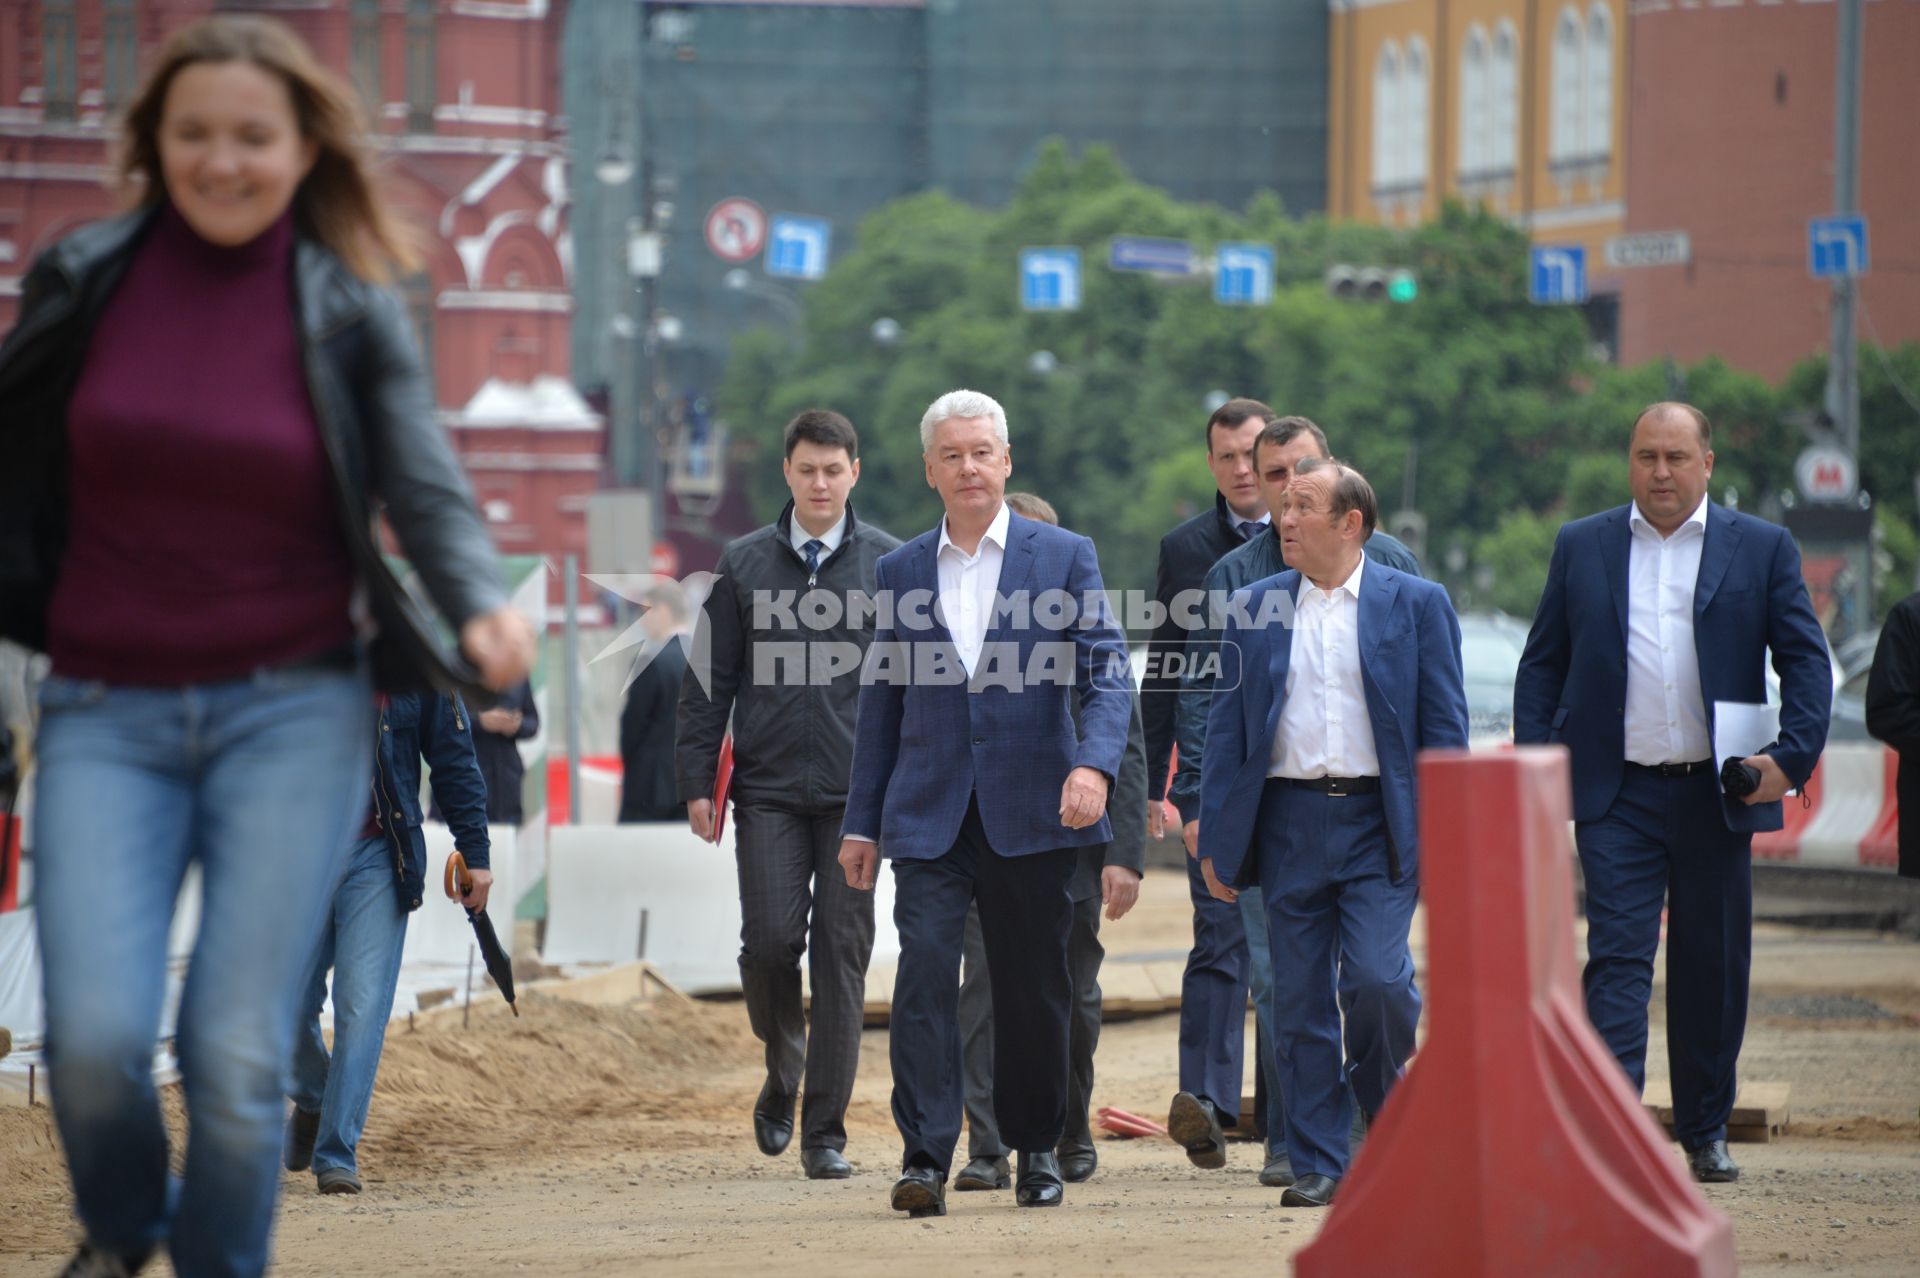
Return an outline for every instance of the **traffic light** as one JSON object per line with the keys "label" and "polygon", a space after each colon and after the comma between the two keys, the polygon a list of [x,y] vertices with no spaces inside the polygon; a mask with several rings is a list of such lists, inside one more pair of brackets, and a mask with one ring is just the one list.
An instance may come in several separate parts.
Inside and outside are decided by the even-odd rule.
{"label": "traffic light", "polygon": [[1350,301],[1409,303],[1417,298],[1419,291],[1418,279],[1412,271],[1404,268],[1359,267],[1339,262],[1328,269],[1325,276],[1326,292],[1335,299]]}

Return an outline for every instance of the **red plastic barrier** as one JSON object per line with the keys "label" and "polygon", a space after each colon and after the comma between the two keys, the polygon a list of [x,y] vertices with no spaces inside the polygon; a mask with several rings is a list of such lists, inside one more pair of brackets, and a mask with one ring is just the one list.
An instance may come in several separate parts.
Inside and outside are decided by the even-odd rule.
{"label": "red plastic barrier", "polygon": [[1895,868],[1898,864],[1899,819],[1897,785],[1900,755],[1889,747],[1884,752],[1884,796],[1880,815],[1860,845],[1860,861],[1862,865]]}
{"label": "red plastic barrier", "polygon": [[1817,764],[1805,787],[1806,802],[1796,797],[1783,801],[1784,824],[1781,830],[1755,834],[1751,841],[1751,855],[1756,858],[1775,861],[1798,861],[1802,833],[1820,810],[1823,792],[1823,769]]}
{"label": "red plastic barrier", "polygon": [[1575,961],[1568,824],[1570,805],[1567,758],[1562,747],[1527,747],[1508,754],[1433,753],[1420,759],[1423,892],[1428,909],[1430,1037],[1380,1115],[1338,1194],[1321,1234],[1294,1261],[1301,1278],[1387,1274],[1487,1278],[1720,1276],[1737,1272],[1731,1224],[1706,1202],[1585,1017]]}
{"label": "red plastic barrier", "polygon": [[17,819],[0,814],[0,913],[18,908],[18,891],[21,853],[22,823]]}

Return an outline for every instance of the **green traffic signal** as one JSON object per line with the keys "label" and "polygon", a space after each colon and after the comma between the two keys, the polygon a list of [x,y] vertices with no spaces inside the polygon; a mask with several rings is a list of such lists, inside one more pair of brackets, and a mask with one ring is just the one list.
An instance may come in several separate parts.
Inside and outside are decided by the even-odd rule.
{"label": "green traffic signal", "polygon": [[1417,298],[1419,290],[1417,278],[1410,270],[1395,270],[1389,278],[1386,292],[1390,301],[1397,303],[1410,303]]}

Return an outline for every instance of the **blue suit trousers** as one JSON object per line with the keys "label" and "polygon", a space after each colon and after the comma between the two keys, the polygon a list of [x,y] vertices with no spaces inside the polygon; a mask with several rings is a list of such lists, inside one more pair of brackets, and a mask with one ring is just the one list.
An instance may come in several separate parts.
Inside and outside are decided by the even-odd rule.
{"label": "blue suit trousers", "polygon": [[[1285,1109],[1288,1154],[1295,1176],[1318,1174],[1340,1179],[1350,1160],[1349,1134],[1355,1102],[1366,1114],[1377,1112],[1413,1049],[1421,1004],[1407,937],[1418,896],[1416,880],[1390,881],[1386,816],[1378,793],[1334,797],[1270,779],[1263,790],[1256,829],[1259,870],[1273,968],[1275,1044]],[[1341,1005],[1348,1006],[1343,1054]]]}

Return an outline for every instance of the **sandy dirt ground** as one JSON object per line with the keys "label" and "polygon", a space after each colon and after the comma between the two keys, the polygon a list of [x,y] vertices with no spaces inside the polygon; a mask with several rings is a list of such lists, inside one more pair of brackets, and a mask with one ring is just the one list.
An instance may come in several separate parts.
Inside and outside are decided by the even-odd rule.
{"label": "sandy dirt ground", "polygon": [[[529,993],[517,1022],[495,1003],[476,1004],[470,1030],[449,1010],[393,1027],[361,1156],[364,1196],[319,1198],[309,1176],[287,1176],[273,1272],[284,1275],[496,1273],[734,1275],[774,1267],[784,1278],[864,1274],[1157,1275],[1276,1273],[1314,1234],[1323,1214],[1279,1207],[1279,1191],[1258,1187],[1259,1149],[1234,1142],[1226,1171],[1199,1172],[1167,1141],[1101,1141],[1101,1170],[1057,1211],[1019,1211],[1008,1192],[952,1194],[947,1219],[911,1223],[886,1209],[898,1149],[888,1110],[887,1033],[869,1030],[850,1127],[851,1181],[811,1183],[799,1176],[797,1152],[767,1160],[752,1145],[748,1113],[763,1074],[740,1003],[590,1007]],[[1910,1275],[1920,1271],[1920,944],[1873,936],[1762,928],[1757,935],[1753,1011],[1743,1075],[1792,1083],[1792,1128],[1783,1141],[1735,1146],[1744,1180],[1704,1191],[1732,1220],[1745,1273]],[[62,1163],[47,1109],[0,1108],[0,1275],[56,1274],[75,1239]],[[1176,1078],[1176,1019],[1161,1015],[1107,1026],[1097,1057],[1096,1101],[1163,1118]],[[1187,923],[1180,876],[1152,874],[1137,914],[1106,932],[1114,963],[1184,950]],[[1657,989],[1652,1061],[1664,1061]],[[1446,1150],[1434,1150],[1433,1174],[1449,1175]]]}

